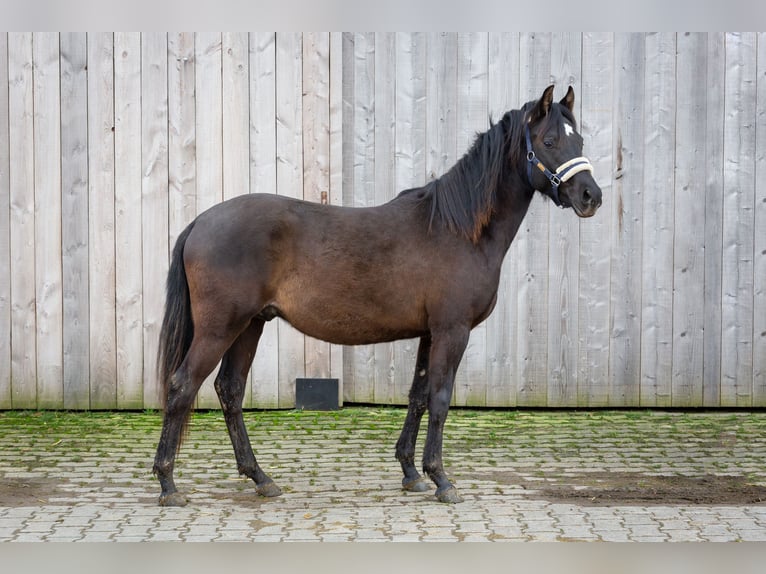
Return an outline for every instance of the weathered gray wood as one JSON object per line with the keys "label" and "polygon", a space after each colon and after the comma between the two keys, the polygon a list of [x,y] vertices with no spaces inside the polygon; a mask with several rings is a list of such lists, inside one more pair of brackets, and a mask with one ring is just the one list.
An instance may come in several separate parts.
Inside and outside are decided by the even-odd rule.
{"label": "weathered gray wood", "polygon": [[35,242],[33,90],[32,63],[32,34],[22,33],[8,33],[8,65],[9,163],[13,168],[9,173],[10,197],[10,228],[11,308],[11,407],[16,408],[35,408],[37,404],[37,361],[36,357],[35,268],[34,260]]}
{"label": "weathered gray wood", "polygon": [[755,153],[756,77],[756,35],[752,33],[735,34],[726,34],[726,66],[724,112],[724,142],[723,147],[724,169],[722,296],[721,406],[751,406],[753,377],[753,294],[754,207],[755,189],[754,171]]}
{"label": "weathered gray wood", "polygon": [[[299,198],[303,198],[303,172],[302,85],[302,35],[297,33],[278,33],[276,40],[276,114],[277,190],[280,195]],[[279,407],[295,407],[295,378],[304,376],[305,354],[305,336],[284,321],[278,324],[279,338]]]}
{"label": "weathered gray wood", "polygon": [[[422,33],[405,33],[401,32],[396,34],[395,45],[395,83],[394,158],[394,187],[397,192],[424,184],[426,172],[425,161],[425,140],[426,118],[425,98],[426,90],[426,36]],[[406,405],[412,380],[417,351],[418,340],[407,340],[395,343],[394,350],[394,402]]]}
{"label": "weathered gray wood", "polygon": [[89,240],[90,359],[90,408],[108,409],[117,407],[116,369],[115,264],[115,200],[114,177],[115,165],[114,132],[114,44],[113,33],[88,36],[88,134]]}
{"label": "weathered gray wood", "polygon": [[63,407],[69,409],[87,409],[90,404],[89,379],[89,302],[88,279],[88,181],[87,112],[87,37],[85,33],[61,33],[61,154],[62,234],[63,342]]}
{"label": "weathered gray wood", "polygon": [[249,108],[248,37],[247,33],[223,33],[222,41],[222,111],[223,197],[227,199],[249,193]]}
{"label": "weathered gray wood", "polygon": [[614,151],[611,108],[614,96],[614,39],[611,33],[583,34],[583,59],[580,130],[585,142],[585,152],[594,167],[594,177],[602,189],[603,205],[598,214],[580,226],[579,308],[578,399],[578,406],[604,407],[609,404],[610,303],[610,214],[613,209],[614,196],[613,177],[615,156]]}
{"label": "weathered gray wood", "polygon": [[[330,48],[329,33],[305,33],[303,39],[303,87],[302,110],[303,134],[303,198],[317,203],[329,203],[330,139],[330,72],[329,68]],[[305,376],[310,377],[326,378],[330,376],[330,344],[306,336],[305,341]]]}
{"label": "weathered gray wood", "polygon": [[645,45],[643,33],[620,34],[615,35],[614,65],[615,99],[613,110],[613,143],[615,152],[613,195],[611,199],[611,245],[612,249],[610,283],[611,288],[610,303],[611,323],[609,369],[610,406],[637,406],[640,402],[641,288],[642,235],[644,156],[644,106]]}
{"label": "weathered gray wood", "polygon": [[[8,89],[1,89],[0,94],[0,409],[8,409],[12,408],[11,369],[11,269],[10,232],[10,199],[9,126]],[[0,86],[8,86],[8,35],[0,32]]]}
{"label": "weathered gray wood", "polygon": [[[35,259],[37,354],[37,408],[55,408],[63,403],[63,293],[62,289],[61,244],[62,225],[61,168],[59,163],[54,161],[35,161]],[[58,33],[35,33],[33,40],[34,97],[34,152],[36,158],[61,158],[60,60],[59,37]]]}
{"label": "weathered gray wood", "polygon": [[[374,194],[373,205],[379,205],[392,199],[396,195],[395,183],[395,98],[396,82],[395,33],[379,32],[374,35],[374,71],[375,75],[374,90]],[[396,373],[396,346],[392,343],[378,344],[373,347],[374,360],[373,371],[373,399],[375,403],[390,404],[394,401],[395,378],[403,373]]]}
{"label": "weathered gray wood", "polygon": [[705,285],[704,270],[705,244],[705,202],[699,200],[705,196],[705,179],[707,142],[706,135],[707,91],[699,88],[707,85],[707,44],[706,33],[678,34],[677,85],[677,109],[675,130],[675,221],[673,269],[672,405],[680,407],[689,407],[702,404],[703,389],[704,293]]}
{"label": "weathered gray wood", "polygon": [[[456,146],[456,159],[461,157],[471,146],[474,142],[476,134],[488,130],[488,35],[484,33],[459,33],[457,40]],[[459,374],[456,378],[454,392],[456,404],[473,406],[486,404],[486,386],[485,382],[487,343],[487,327],[486,322],[479,325],[472,331]]]}
{"label": "weathered gray wood", "polygon": [[[250,192],[249,107],[249,39],[247,33],[239,32],[222,33],[222,156],[223,198],[228,199]],[[252,380],[248,378],[243,404],[247,408],[252,406]]]}
{"label": "weathered gray wood", "polygon": [[[334,205],[342,205],[343,199],[343,60],[342,52],[343,48],[342,32],[332,32],[330,37],[329,73],[330,91],[330,125],[329,129],[330,145],[330,172],[329,177],[330,187],[329,191],[330,203]],[[344,387],[343,372],[343,347],[339,345],[330,345],[330,376],[339,380],[339,405],[343,404]]]}
{"label": "weathered gray wood", "polygon": [[[196,143],[198,163],[197,170],[197,214],[201,213],[224,200],[223,151],[223,124],[222,33],[196,33],[195,44]],[[201,408],[216,408],[219,404],[213,384],[219,367],[215,367],[203,384],[197,398],[197,405]]]}
{"label": "weathered gray wood", "polygon": [[157,407],[159,394],[155,373],[159,335],[164,309],[164,290],[169,264],[169,243],[167,230],[168,212],[168,148],[167,35],[163,33],[142,33],[141,38],[141,162],[142,168],[141,190],[142,194],[143,282],[144,366],[144,402],[147,407]]}
{"label": "weathered gray wood", "polygon": [[[547,331],[548,341],[547,358],[548,382],[547,403],[559,406],[577,406],[578,374],[575,361],[578,354],[579,311],[579,264],[580,246],[579,235],[581,223],[572,213],[550,207],[549,212],[549,238],[548,285],[549,293],[547,315]],[[581,73],[582,65],[581,57],[582,41],[580,34],[564,33],[553,36],[551,43],[551,76],[557,87],[559,97],[563,97],[570,85],[575,89],[576,117],[581,118],[582,95],[580,88],[582,81]],[[581,227],[585,227],[591,222],[584,222]]]}
{"label": "weathered gray wood", "polygon": [[[755,188],[754,285],[753,321],[753,392],[752,407],[766,407],[766,187],[762,183]],[[756,149],[755,182],[766,182],[766,33],[760,32],[757,38],[757,76]]]}
{"label": "weathered gray wood", "polygon": [[[512,406],[516,404],[517,342],[518,332],[515,324],[517,304],[516,295],[516,275],[518,267],[517,259],[508,254],[502,268],[496,308],[487,320],[486,352],[485,393],[487,406]],[[521,101],[519,93],[520,59],[519,33],[490,33],[488,40],[488,112],[494,121],[499,121],[504,113],[512,109],[517,109]]]}
{"label": "weathered gray wood", "polygon": [[[116,332],[117,354],[116,360],[117,402],[119,408],[141,408],[157,400],[156,393],[150,391],[153,382],[144,380],[143,257],[152,255],[142,253],[143,240],[142,232],[141,65],[141,36],[137,33],[115,33],[114,90],[114,141],[115,151],[114,182],[115,222]],[[149,345],[157,342],[147,341]]]}
{"label": "weathered gray wood", "polygon": [[[304,34],[0,34],[0,408],[149,408],[159,406],[154,367],[169,252],[177,235],[199,211],[242,192],[277,193],[340,205],[376,205],[449,169],[492,118],[539,95],[548,84],[574,85],[585,149],[604,192],[604,206],[595,217],[584,222],[537,196],[503,267],[496,311],[472,336],[456,384],[454,404],[581,406],[763,406],[766,401],[766,202],[759,182],[764,178],[766,36],[762,34],[582,34],[560,33]],[[292,408],[294,379],[307,373],[340,377],[343,400],[406,404],[418,341],[350,349],[308,340],[281,321],[267,323],[255,360],[244,406]],[[197,405],[218,407],[217,398],[208,380]]]}
{"label": "weathered gray wood", "polygon": [[[518,260],[517,281],[517,348],[518,358],[516,378],[518,404],[522,406],[546,406],[548,373],[547,351],[548,301],[549,213],[552,203],[536,194],[515,240],[510,255]],[[520,54],[520,103],[538,99],[550,82],[551,70],[551,33],[522,34]]]}
{"label": "weathered gray wood", "polygon": [[168,104],[169,188],[168,192],[169,234],[171,248],[180,233],[197,216],[197,142],[196,125],[195,38],[193,33],[171,33],[168,37]]}
{"label": "weathered gray wood", "polygon": [[722,312],[721,307],[722,296],[723,226],[723,198],[724,190],[723,165],[724,102],[725,92],[725,42],[723,33],[710,33],[707,40],[707,78],[719,78],[707,86],[706,141],[705,226],[705,241],[704,264],[705,269],[703,367],[703,406],[719,406],[721,395]]}
{"label": "weathered gray wood", "polygon": [[[254,33],[250,34],[249,43],[250,91],[250,188],[252,193],[277,193],[276,117],[276,35],[272,33]],[[279,354],[278,321],[270,321],[265,326],[251,370],[252,390],[252,405],[263,408],[274,408],[278,406],[279,372]]]}
{"label": "weathered gray wood", "polygon": [[[344,59],[348,58],[348,67],[344,73],[344,109],[350,113],[348,120],[350,128],[347,132],[344,128],[344,148],[348,142],[349,164],[344,164],[344,181],[349,182],[344,187],[344,204],[358,207],[374,205],[375,199],[375,148],[374,125],[375,98],[374,85],[374,34],[360,34],[344,35]],[[351,383],[344,386],[344,401],[372,402],[374,398],[374,346],[363,346],[344,349],[344,380]]]}
{"label": "weathered gray wood", "polygon": [[[197,215],[197,144],[196,121],[196,68],[195,35],[190,33],[170,33],[168,37],[168,199],[168,222],[169,247],[172,249],[178,236],[183,230]],[[207,405],[214,406],[214,398],[208,397]],[[210,395],[210,385],[204,390]]]}
{"label": "weathered gray wood", "polygon": [[[428,33],[426,49],[426,180],[430,181],[443,175],[458,160],[457,139],[457,33],[440,32],[442,33]],[[460,380],[465,370],[465,364],[462,363],[456,374],[456,381]],[[456,395],[453,391],[452,403],[455,404]]]}
{"label": "weathered gray wood", "polygon": [[646,35],[645,50],[646,56],[645,69],[644,160],[646,167],[644,171],[642,230],[643,243],[641,301],[641,350],[640,405],[645,406],[671,406],[672,358],[674,198],[676,65],[675,33],[656,33]]}
{"label": "weathered gray wood", "polygon": [[[354,97],[356,86],[356,78],[354,64],[355,38],[353,33],[343,33],[341,37],[342,77],[341,84],[341,104],[342,126],[341,130],[342,162],[342,176],[343,182],[341,199],[342,205],[353,205],[353,191],[355,184],[354,172],[356,143],[354,135],[355,108],[354,103]],[[354,361],[353,348],[343,346],[342,355],[343,402],[354,401],[355,391],[353,365]]]}

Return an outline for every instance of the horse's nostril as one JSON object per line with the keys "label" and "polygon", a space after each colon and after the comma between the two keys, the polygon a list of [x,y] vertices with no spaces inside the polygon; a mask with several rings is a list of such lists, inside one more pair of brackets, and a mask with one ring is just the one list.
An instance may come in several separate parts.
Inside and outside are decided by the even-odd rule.
{"label": "horse's nostril", "polygon": [[589,205],[593,203],[593,198],[588,188],[586,188],[583,192],[583,200],[585,203]]}

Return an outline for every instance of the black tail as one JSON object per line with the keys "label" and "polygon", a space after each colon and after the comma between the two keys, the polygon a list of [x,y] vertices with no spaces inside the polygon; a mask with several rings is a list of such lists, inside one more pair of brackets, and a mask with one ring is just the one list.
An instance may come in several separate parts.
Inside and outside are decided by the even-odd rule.
{"label": "black tail", "polygon": [[187,280],[183,260],[183,254],[185,243],[194,225],[193,221],[179,236],[174,248],[167,279],[165,311],[160,334],[157,362],[157,375],[160,383],[161,403],[165,408],[171,376],[181,364],[189,349],[194,335],[194,328],[191,313],[190,299]]}

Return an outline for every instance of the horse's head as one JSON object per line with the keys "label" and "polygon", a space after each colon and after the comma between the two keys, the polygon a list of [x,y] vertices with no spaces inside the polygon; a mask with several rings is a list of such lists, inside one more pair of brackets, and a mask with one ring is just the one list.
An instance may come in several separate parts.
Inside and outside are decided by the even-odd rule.
{"label": "horse's head", "polygon": [[525,133],[527,158],[527,176],[531,185],[547,195],[561,208],[572,207],[579,217],[592,217],[602,203],[602,192],[592,175],[593,168],[588,159],[582,156],[583,139],[577,131],[577,125],[573,114],[574,102],[574,91],[570,85],[565,97],[558,103],[553,102],[553,86],[549,86],[538,101],[528,105],[526,117]]}

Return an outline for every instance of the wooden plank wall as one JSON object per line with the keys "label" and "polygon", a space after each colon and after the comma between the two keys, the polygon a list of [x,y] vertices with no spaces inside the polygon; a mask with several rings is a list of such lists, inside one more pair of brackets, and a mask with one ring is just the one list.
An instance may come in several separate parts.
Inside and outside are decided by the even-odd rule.
{"label": "wooden plank wall", "polygon": [[[597,217],[582,221],[537,196],[505,262],[495,314],[473,332],[455,387],[454,404],[478,406],[548,406],[745,407],[766,405],[766,186],[766,34],[760,33],[303,33],[1,33],[0,50],[0,408],[139,409],[159,406],[154,367],[169,255],[178,234],[201,210],[238,194],[263,192],[351,206],[377,205],[444,172],[459,159],[488,120],[539,96],[546,85],[575,86],[581,133],[605,196]],[[275,320],[264,331],[245,394],[246,407],[291,408],[296,376],[339,377],[345,402],[406,404],[418,341],[353,348],[334,347],[305,337],[286,324]],[[218,406],[210,378],[198,397],[198,407]]]}

